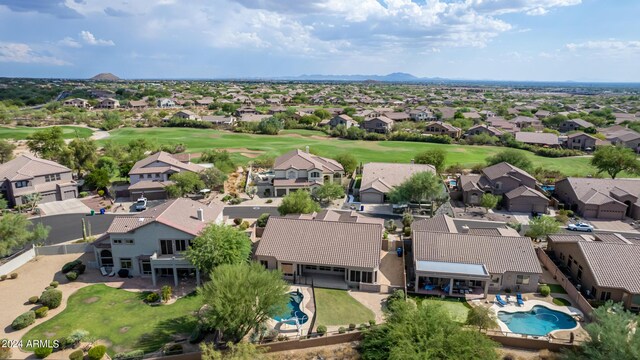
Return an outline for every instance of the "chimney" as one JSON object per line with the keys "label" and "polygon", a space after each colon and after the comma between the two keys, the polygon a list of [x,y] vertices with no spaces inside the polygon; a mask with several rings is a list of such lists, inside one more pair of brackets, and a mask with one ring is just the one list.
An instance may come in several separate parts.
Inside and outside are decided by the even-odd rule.
{"label": "chimney", "polygon": [[307,154],[308,152],[309,154],[309,148],[308,144],[305,148]]}
{"label": "chimney", "polygon": [[200,207],[197,211],[197,217],[199,221],[204,222],[204,210],[201,208]]}
{"label": "chimney", "polygon": [[469,227],[467,225],[463,225],[461,228],[461,233],[468,233],[469,231]]}

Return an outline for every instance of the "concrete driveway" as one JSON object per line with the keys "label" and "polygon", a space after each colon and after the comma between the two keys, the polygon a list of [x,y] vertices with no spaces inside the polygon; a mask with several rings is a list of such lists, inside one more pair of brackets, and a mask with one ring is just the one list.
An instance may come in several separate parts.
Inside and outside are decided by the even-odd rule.
{"label": "concrete driveway", "polygon": [[79,213],[90,213],[91,209],[86,205],[79,199],[69,199],[62,201],[57,201],[39,204],[38,207],[44,215],[51,215]]}

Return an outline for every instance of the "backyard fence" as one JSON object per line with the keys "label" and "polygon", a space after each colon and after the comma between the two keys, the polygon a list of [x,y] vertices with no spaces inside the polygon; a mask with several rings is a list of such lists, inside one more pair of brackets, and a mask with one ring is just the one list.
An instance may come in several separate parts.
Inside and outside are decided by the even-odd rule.
{"label": "backyard fence", "polygon": [[81,243],[77,244],[65,244],[55,245],[36,247],[35,250],[36,255],[50,255],[71,254],[91,252],[93,251],[93,245],[88,243]]}
{"label": "backyard fence", "polygon": [[28,262],[35,258],[36,254],[35,245],[30,248],[26,249],[14,254],[9,257],[2,260],[2,265],[0,265],[0,275],[7,275],[19,268]]}
{"label": "backyard fence", "polygon": [[578,341],[570,342],[566,340],[557,339],[547,336],[534,337],[526,335],[500,331],[486,329],[482,331],[491,339],[507,347],[527,349],[530,350],[542,350],[546,349],[551,351],[558,352],[564,349],[569,349],[580,344]]}
{"label": "backyard fence", "polygon": [[313,331],[315,324],[318,311],[317,307],[315,289],[313,279],[311,281],[311,292],[313,300],[314,312],[312,319],[311,320],[308,335],[311,335]]}
{"label": "backyard fence", "polygon": [[592,306],[569,280],[542,248],[537,248],[536,252],[539,259],[545,267],[558,282],[566,291],[568,295],[576,306],[586,315],[589,315],[594,310]]}

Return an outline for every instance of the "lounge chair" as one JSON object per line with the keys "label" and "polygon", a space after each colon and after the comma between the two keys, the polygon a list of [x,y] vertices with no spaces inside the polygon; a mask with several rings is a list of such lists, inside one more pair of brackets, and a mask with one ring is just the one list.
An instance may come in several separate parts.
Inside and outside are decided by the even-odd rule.
{"label": "lounge chair", "polygon": [[107,276],[111,277],[114,277],[116,273],[115,269],[111,270],[113,271]]}
{"label": "lounge chair", "polygon": [[506,306],[507,304],[502,298],[500,294],[497,294],[495,299],[495,303],[496,302],[501,306]]}
{"label": "lounge chair", "polygon": [[106,267],[100,267],[100,271],[102,275],[103,276],[107,276],[108,274],[105,268]]}
{"label": "lounge chair", "polygon": [[522,294],[521,293],[517,293],[516,295],[517,303],[519,306],[523,306],[524,305],[524,301],[522,297]]}

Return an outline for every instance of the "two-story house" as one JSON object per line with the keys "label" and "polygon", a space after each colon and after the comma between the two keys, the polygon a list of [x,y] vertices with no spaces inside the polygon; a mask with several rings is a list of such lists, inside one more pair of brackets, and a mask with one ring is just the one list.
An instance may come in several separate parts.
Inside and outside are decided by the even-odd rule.
{"label": "two-story house", "polygon": [[200,120],[199,116],[193,112],[189,110],[180,110],[173,115],[173,118],[177,118],[185,120]]}
{"label": "two-story house", "polygon": [[335,160],[317,156],[308,152],[297,149],[289,152],[279,157],[275,160],[273,169],[275,174],[273,181],[273,190],[271,193],[278,197],[283,196],[299,189],[305,189],[312,190],[320,186],[325,182],[332,182],[340,184],[345,175],[343,166]]}
{"label": "two-story house", "polygon": [[503,136],[504,132],[492,126],[490,126],[483,124],[479,124],[469,128],[465,134],[466,137],[478,135],[483,134],[487,134],[491,136],[495,136],[498,137]]}
{"label": "two-story house", "polygon": [[433,121],[437,120],[437,116],[432,112],[426,109],[414,109],[409,112],[409,114],[410,118],[414,121]]}
{"label": "two-story house", "polygon": [[424,134],[435,135],[445,135],[455,139],[459,138],[461,135],[461,129],[454,126],[448,123],[437,121],[429,123],[425,126]]}
{"label": "two-story house", "polygon": [[385,116],[378,116],[371,119],[365,119],[362,124],[362,128],[368,132],[372,132],[384,134],[391,132],[395,121]]}
{"label": "two-story house", "polygon": [[171,154],[161,151],[147,157],[135,163],[129,173],[130,181],[129,191],[131,199],[134,200],[142,196],[148,199],[167,199],[166,186],[171,185],[170,176],[176,173],[188,171],[198,173],[206,169],[199,165],[191,163],[188,158],[184,161]]}
{"label": "two-story house", "polygon": [[563,121],[559,126],[559,131],[564,133],[567,132],[595,127],[593,124],[585,120],[581,119],[570,119]]}
{"label": "two-story house", "polygon": [[120,105],[119,101],[113,98],[107,98],[100,100],[97,106],[97,108],[106,109],[115,109],[120,107]]}
{"label": "two-story house", "polygon": [[35,193],[39,193],[41,197],[40,203],[50,202],[76,198],[78,194],[78,189],[77,184],[72,177],[72,170],[55,162],[38,158],[32,155],[23,154],[18,156],[14,159],[0,165],[0,191],[11,206],[26,204],[25,196]]}
{"label": "two-story house", "polygon": [[72,99],[68,99],[63,102],[64,107],[65,106],[69,106],[81,108],[88,108],[90,103],[86,100],[81,98],[74,98]]}
{"label": "two-story house", "polygon": [[334,117],[327,121],[327,126],[328,124],[331,128],[335,128],[339,125],[343,125],[347,128],[349,128],[353,126],[358,126],[358,125],[357,121],[356,121],[348,115],[344,114],[342,114]]}
{"label": "two-story house", "polygon": [[571,149],[575,149],[585,151],[593,151],[598,143],[598,139],[588,134],[580,132],[576,132],[567,136],[564,142],[564,147]]}
{"label": "two-story house", "polygon": [[519,212],[524,212],[547,213],[548,200],[547,197],[536,189],[536,179],[525,171],[505,162],[503,162],[485,168],[478,174],[461,175],[458,180],[457,184],[463,196],[464,203],[470,205],[479,205],[483,194],[488,193],[502,196],[503,204],[508,211]]}
{"label": "two-story house", "polygon": [[156,101],[156,104],[158,108],[172,108],[176,106],[176,102],[174,100],[167,98],[161,98]]}
{"label": "two-story house", "polygon": [[178,287],[178,280],[184,278],[195,277],[198,285],[200,281],[200,272],[182,255],[191,244],[193,239],[210,223],[222,224],[224,219],[222,214],[223,206],[217,205],[207,206],[201,203],[185,198],[178,198],[144,211],[134,216],[119,216],[114,218],[105,235],[94,242],[94,253],[99,267],[103,267],[105,272],[118,271],[122,269],[128,269],[130,275],[151,278],[153,285],[156,286],[158,277],[172,277],[174,284]]}

